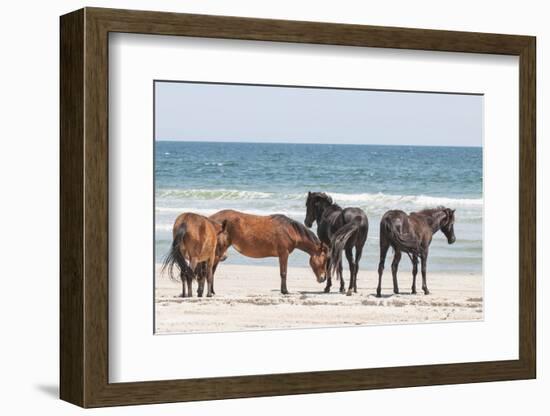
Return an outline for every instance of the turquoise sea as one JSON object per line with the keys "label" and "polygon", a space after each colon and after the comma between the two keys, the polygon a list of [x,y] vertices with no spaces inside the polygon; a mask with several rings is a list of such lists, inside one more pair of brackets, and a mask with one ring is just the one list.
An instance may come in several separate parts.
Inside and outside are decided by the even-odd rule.
{"label": "turquoise sea", "polygon": [[[440,205],[456,209],[455,244],[449,246],[441,233],[435,234],[430,251],[429,270],[438,271],[481,273],[482,266],[483,176],[482,147],[449,147],[265,143],[193,142],[155,141],[155,226],[156,262],[161,262],[170,245],[172,224],[179,213],[190,211],[206,215],[229,208],[262,215],[281,213],[303,222],[305,215],[305,203],[308,190],[327,192],[341,207],[354,206],[363,208],[369,217],[369,235],[361,263],[361,269],[376,270],[378,262],[378,232],[380,217],[389,209],[400,209],[409,212]],[[277,265],[277,259],[249,259],[231,250],[227,264],[260,264]],[[307,267],[307,256],[300,252],[294,252],[290,259],[290,265]],[[406,270],[410,263],[405,257],[401,267]]]}

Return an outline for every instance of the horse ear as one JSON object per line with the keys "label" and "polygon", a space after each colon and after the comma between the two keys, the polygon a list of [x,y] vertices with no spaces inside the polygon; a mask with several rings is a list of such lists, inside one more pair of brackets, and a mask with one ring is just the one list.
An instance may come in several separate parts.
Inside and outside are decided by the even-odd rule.
{"label": "horse ear", "polygon": [[453,209],[450,211],[454,214],[456,210],[457,209]]}

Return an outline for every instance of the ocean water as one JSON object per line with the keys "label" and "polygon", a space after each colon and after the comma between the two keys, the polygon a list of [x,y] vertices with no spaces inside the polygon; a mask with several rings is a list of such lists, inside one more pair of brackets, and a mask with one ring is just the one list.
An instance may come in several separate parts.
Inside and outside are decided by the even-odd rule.
{"label": "ocean water", "polygon": [[[155,145],[155,224],[156,262],[161,262],[170,247],[173,222],[180,213],[189,211],[209,215],[221,209],[234,209],[261,215],[283,213],[303,223],[305,216],[305,203],[308,190],[327,192],[342,207],[354,206],[364,209],[369,219],[369,234],[360,265],[361,269],[377,270],[379,256],[378,239],[380,217],[389,209],[399,209],[409,212],[442,205],[456,210],[456,244],[448,245],[442,233],[437,233],[432,241],[427,271],[465,272],[480,273],[482,268],[482,223],[483,219],[482,148],[466,147],[452,147],[309,144],[185,142],[157,141]],[[249,259],[231,250],[226,264],[278,265],[277,259]],[[308,256],[296,250],[289,259],[290,266],[308,267]],[[399,270],[410,270],[410,262],[404,255]],[[392,254],[390,249],[385,268],[389,270]]]}

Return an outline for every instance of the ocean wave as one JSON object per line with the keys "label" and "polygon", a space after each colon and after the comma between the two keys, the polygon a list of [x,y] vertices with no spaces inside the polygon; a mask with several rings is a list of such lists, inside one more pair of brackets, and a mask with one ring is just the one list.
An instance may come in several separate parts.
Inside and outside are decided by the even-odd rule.
{"label": "ocean wave", "polygon": [[[381,193],[361,193],[353,194],[349,193],[327,192],[332,197],[335,202],[347,202],[370,203],[387,206],[399,206],[399,204],[408,204],[420,207],[430,207],[442,205],[455,207],[456,206],[462,206],[481,207],[483,204],[483,198],[461,198],[439,197],[424,195],[396,195]],[[271,199],[278,200],[305,200],[307,197],[307,193],[276,193],[255,191],[228,189],[162,189],[157,191],[157,197],[161,198],[180,199],[221,200],[267,200]]]}
{"label": "ocean wave", "polygon": [[276,194],[263,192],[226,189],[165,189],[157,191],[157,196],[160,197],[176,198],[199,199],[230,200],[253,199],[267,199],[271,198]]}
{"label": "ocean wave", "polygon": [[438,197],[423,195],[395,195],[380,193],[367,193],[355,194],[333,193],[329,193],[335,201],[347,201],[351,202],[355,201],[381,203],[406,203],[428,207],[443,205],[454,206],[483,206],[483,198],[460,198]]}

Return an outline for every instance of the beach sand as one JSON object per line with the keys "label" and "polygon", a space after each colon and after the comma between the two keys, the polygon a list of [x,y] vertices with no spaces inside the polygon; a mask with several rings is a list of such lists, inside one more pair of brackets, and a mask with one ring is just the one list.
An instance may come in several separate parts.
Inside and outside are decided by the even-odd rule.
{"label": "beach sand", "polygon": [[[398,273],[401,294],[393,295],[391,270],[384,271],[382,297],[376,298],[377,273],[369,270],[358,272],[358,293],[348,296],[338,293],[339,283],[334,281],[331,293],[323,293],[324,285],[317,282],[311,270],[307,268],[289,268],[287,280],[290,295],[282,295],[279,290],[280,282],[278,267],[221,264],[215,276],[215,295],[211,298],[196,298],[197,283],[193,282],[193,298],[181,298],[181,284],[161,274],[157,265],[155,318],[157,333],[205,332],[326,327],[384,324],[483,320],[483,287],[481,274],[428,272],[428,284],[431,294],[426,296],[421,289],[421,274],[417,276],[417,295],[411,295],[412,274],[408,271]],[[344,273],[344,278],[348,284],[348,274]]]}

